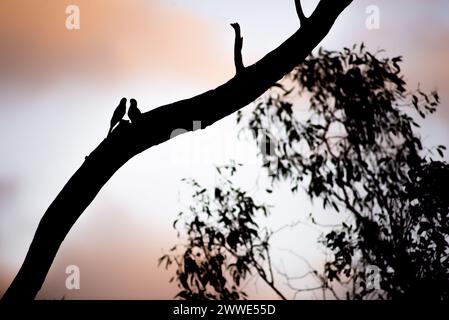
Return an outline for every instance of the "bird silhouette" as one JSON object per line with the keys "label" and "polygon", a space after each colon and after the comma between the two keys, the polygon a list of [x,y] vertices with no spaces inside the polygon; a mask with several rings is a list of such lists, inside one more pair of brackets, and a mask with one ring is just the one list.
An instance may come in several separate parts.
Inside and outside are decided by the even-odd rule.
{"label": "bird silhouette", "polygon": [[142,114],[140,110],[138,109],[137,105],[137,101],[134,99],[130,99],[130,106],[128,112],[128,116],[131,121],[133,124],[137,122],[140,118]]}
{"label": "bird silhouette", "polygon": [[126,106],[127,100],[126,98],[122,98],[119,104],[115,110],[111,119],[110,124],[110,128],[108,133],[108,137],[112,131],[115,126],[122,120],[126,113]]}

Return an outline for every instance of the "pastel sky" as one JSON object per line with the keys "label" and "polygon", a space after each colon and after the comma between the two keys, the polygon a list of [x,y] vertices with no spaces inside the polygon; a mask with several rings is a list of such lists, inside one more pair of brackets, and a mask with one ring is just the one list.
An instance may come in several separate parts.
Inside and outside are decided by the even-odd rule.
{"label": "pastel sky", "polygon": [[[106,135],[111,114],[122,96],[137,98],[143,112],[169,102],[192,96],[219,85],[233,76],[233,33],[229,23],[240,22],[244,39],[243,57],[246,64],[253,63],[280,44],[299,27],[293,0],[69,0],[1,0],[0,5],[0,200],[0,296],[8,286],[22,263],[38,223],[50,203],[84,159]],[[155,299],[172,298],[177,288],[168,284],[171,273],[157,267],[157,258],[177,241],[171,226],[176,214],[188,204],[189,190],[179,180],[185,177],[194,177],[208,187],[216,181],[214,166],[235,159],[246,165],[237,178],[239,185],[253,191],[256,198],[276,207],[267,223],[273,229],[306,217],[313,209],[325,222],[340,219],[332,213],[322,212],[302,195],[290,196],[288,186],[281,186],[271,196],[256,190],[263,183],[254,145],[249,141],[239,140],[233,114],[208,129],[184,135],[147,151],[131,160],[108,183],[72,229],[62,246],[38,297],[48,299],[113,298]],[[386,49],[388,55],[404,55],[404,72],[411,89],[418,85],[427,90],[438,89],[443,102],[438,113],[423,123],[421,134],[427,146],[449,143],[449,64],[447,60],[449,52],[449,2],[445,0],[356,0],[343,14],[322,44],[327,49],[337,49],[364,41],[371,50]],[[323,253],[316,241],[320,231],[297,227],[276,237],[273,247],[276,267],[300,275],[305,269],[303,262],[288,255],[285,249],[293,249],[318,266]],[[65,286],[65,267],[73,264],[79,266],[81,273],[81,290],[68,291]],[[66,6],[79,5],[81,21],[80,30],[66,30]],[[380,30],[368,30],[364,24],[367,18],[366,7],[376,4],[380,9]],[[254,298],[275,297],[259,282],[247,285]],[[306,11],[311,13],[318,0],[303,0]],[[310,293],[302,298],[314,297]]]}

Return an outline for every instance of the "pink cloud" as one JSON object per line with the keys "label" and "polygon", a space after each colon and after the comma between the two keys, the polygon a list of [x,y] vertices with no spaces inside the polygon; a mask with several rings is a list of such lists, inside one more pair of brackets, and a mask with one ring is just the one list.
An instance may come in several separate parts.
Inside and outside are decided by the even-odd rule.
{"label": "pink cloud", "polygon": [[174,76],[186,74],[201,77],[215,77],[222,72],[222,64],[217,62],[220,58],[213,36],[209,31],[207,24],[190,13],[175,7],[168,7],[154,1],[86,0],[75,1],[80,9],[81,26],[79,30],[67,30],[65,26],[66,15],[65,8],[74,1],[46,0],[27,1],[23,0],[3,0],[0,4],[0,49],[3,57],[0,62],[1,80],[29,78],[41,81],[47,77],[62,76],[70,78],[107,79],[111,77],[123,77],[139,74],[156,73]]}

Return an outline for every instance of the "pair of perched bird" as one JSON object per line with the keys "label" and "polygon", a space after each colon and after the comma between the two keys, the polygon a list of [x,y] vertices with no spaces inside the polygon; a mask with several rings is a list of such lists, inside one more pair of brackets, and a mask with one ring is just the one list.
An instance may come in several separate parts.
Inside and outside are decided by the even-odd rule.
{"label": "pair of perched bird", "polygon": [[[126,113],[126,108],[127,100],[126,98],[122,98],[119,104],[115,110],[111,119],[110,124],[110,128],[108,133],[108,137],[112,131],[115,126],[122,120]],[[140,110],[138,109],[137,105],[137,101],[134,99],[130,99],[130,106],[128,112],[128,116],[131,122],[134,124],[139,121],[140,118],[142,114]]]}

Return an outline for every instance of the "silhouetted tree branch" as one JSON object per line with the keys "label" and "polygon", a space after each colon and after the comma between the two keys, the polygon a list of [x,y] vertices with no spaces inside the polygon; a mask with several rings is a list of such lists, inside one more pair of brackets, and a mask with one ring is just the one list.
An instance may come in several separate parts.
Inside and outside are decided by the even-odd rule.
{"label": "silhouetted tree branch", "polygon": [[244,66],[242,56],[243,39],[241,35],[241,32],[240,27],[238,23],[234,23],[230,25],[234,28],[235,34],[234,57],[234,61],[236,69],[236,74],[240,73],[244,70]]}
{"label": "silhouetted tree branch", "polygon": [[[50,267],[62,242],[78,218],[93,200],[104,185],[114,174],[117,170],[133,157],[151,147],[169,140],[173,131],[180,128],[190,130],[193,121],[201,120],[204,128],[251,103],[304,60],[328,33],[339,15],[353,0],[321,0],[313,14],[307,20],[307,24],[301,23],[301,28],[282,44],[253,65],[247,67],[223,85],[192,98],[166,105],[142,114],[141,119],[138,123],[132,124],[122,121],[117,127],[89,156],[67,183],[47,210],[40,222],[22,267],[2,299],[33,299],[41,288]],[[304,22],[304,17],[300,15],[300,21]]]}
{"label": "silhouetted tree branch", "polygon": [[301,26],[304,26],[305,22],[306,24],[307,19],[304,14],[301,2],[301,0],[295,0],[295,4],[298,17],[300,21]]}

